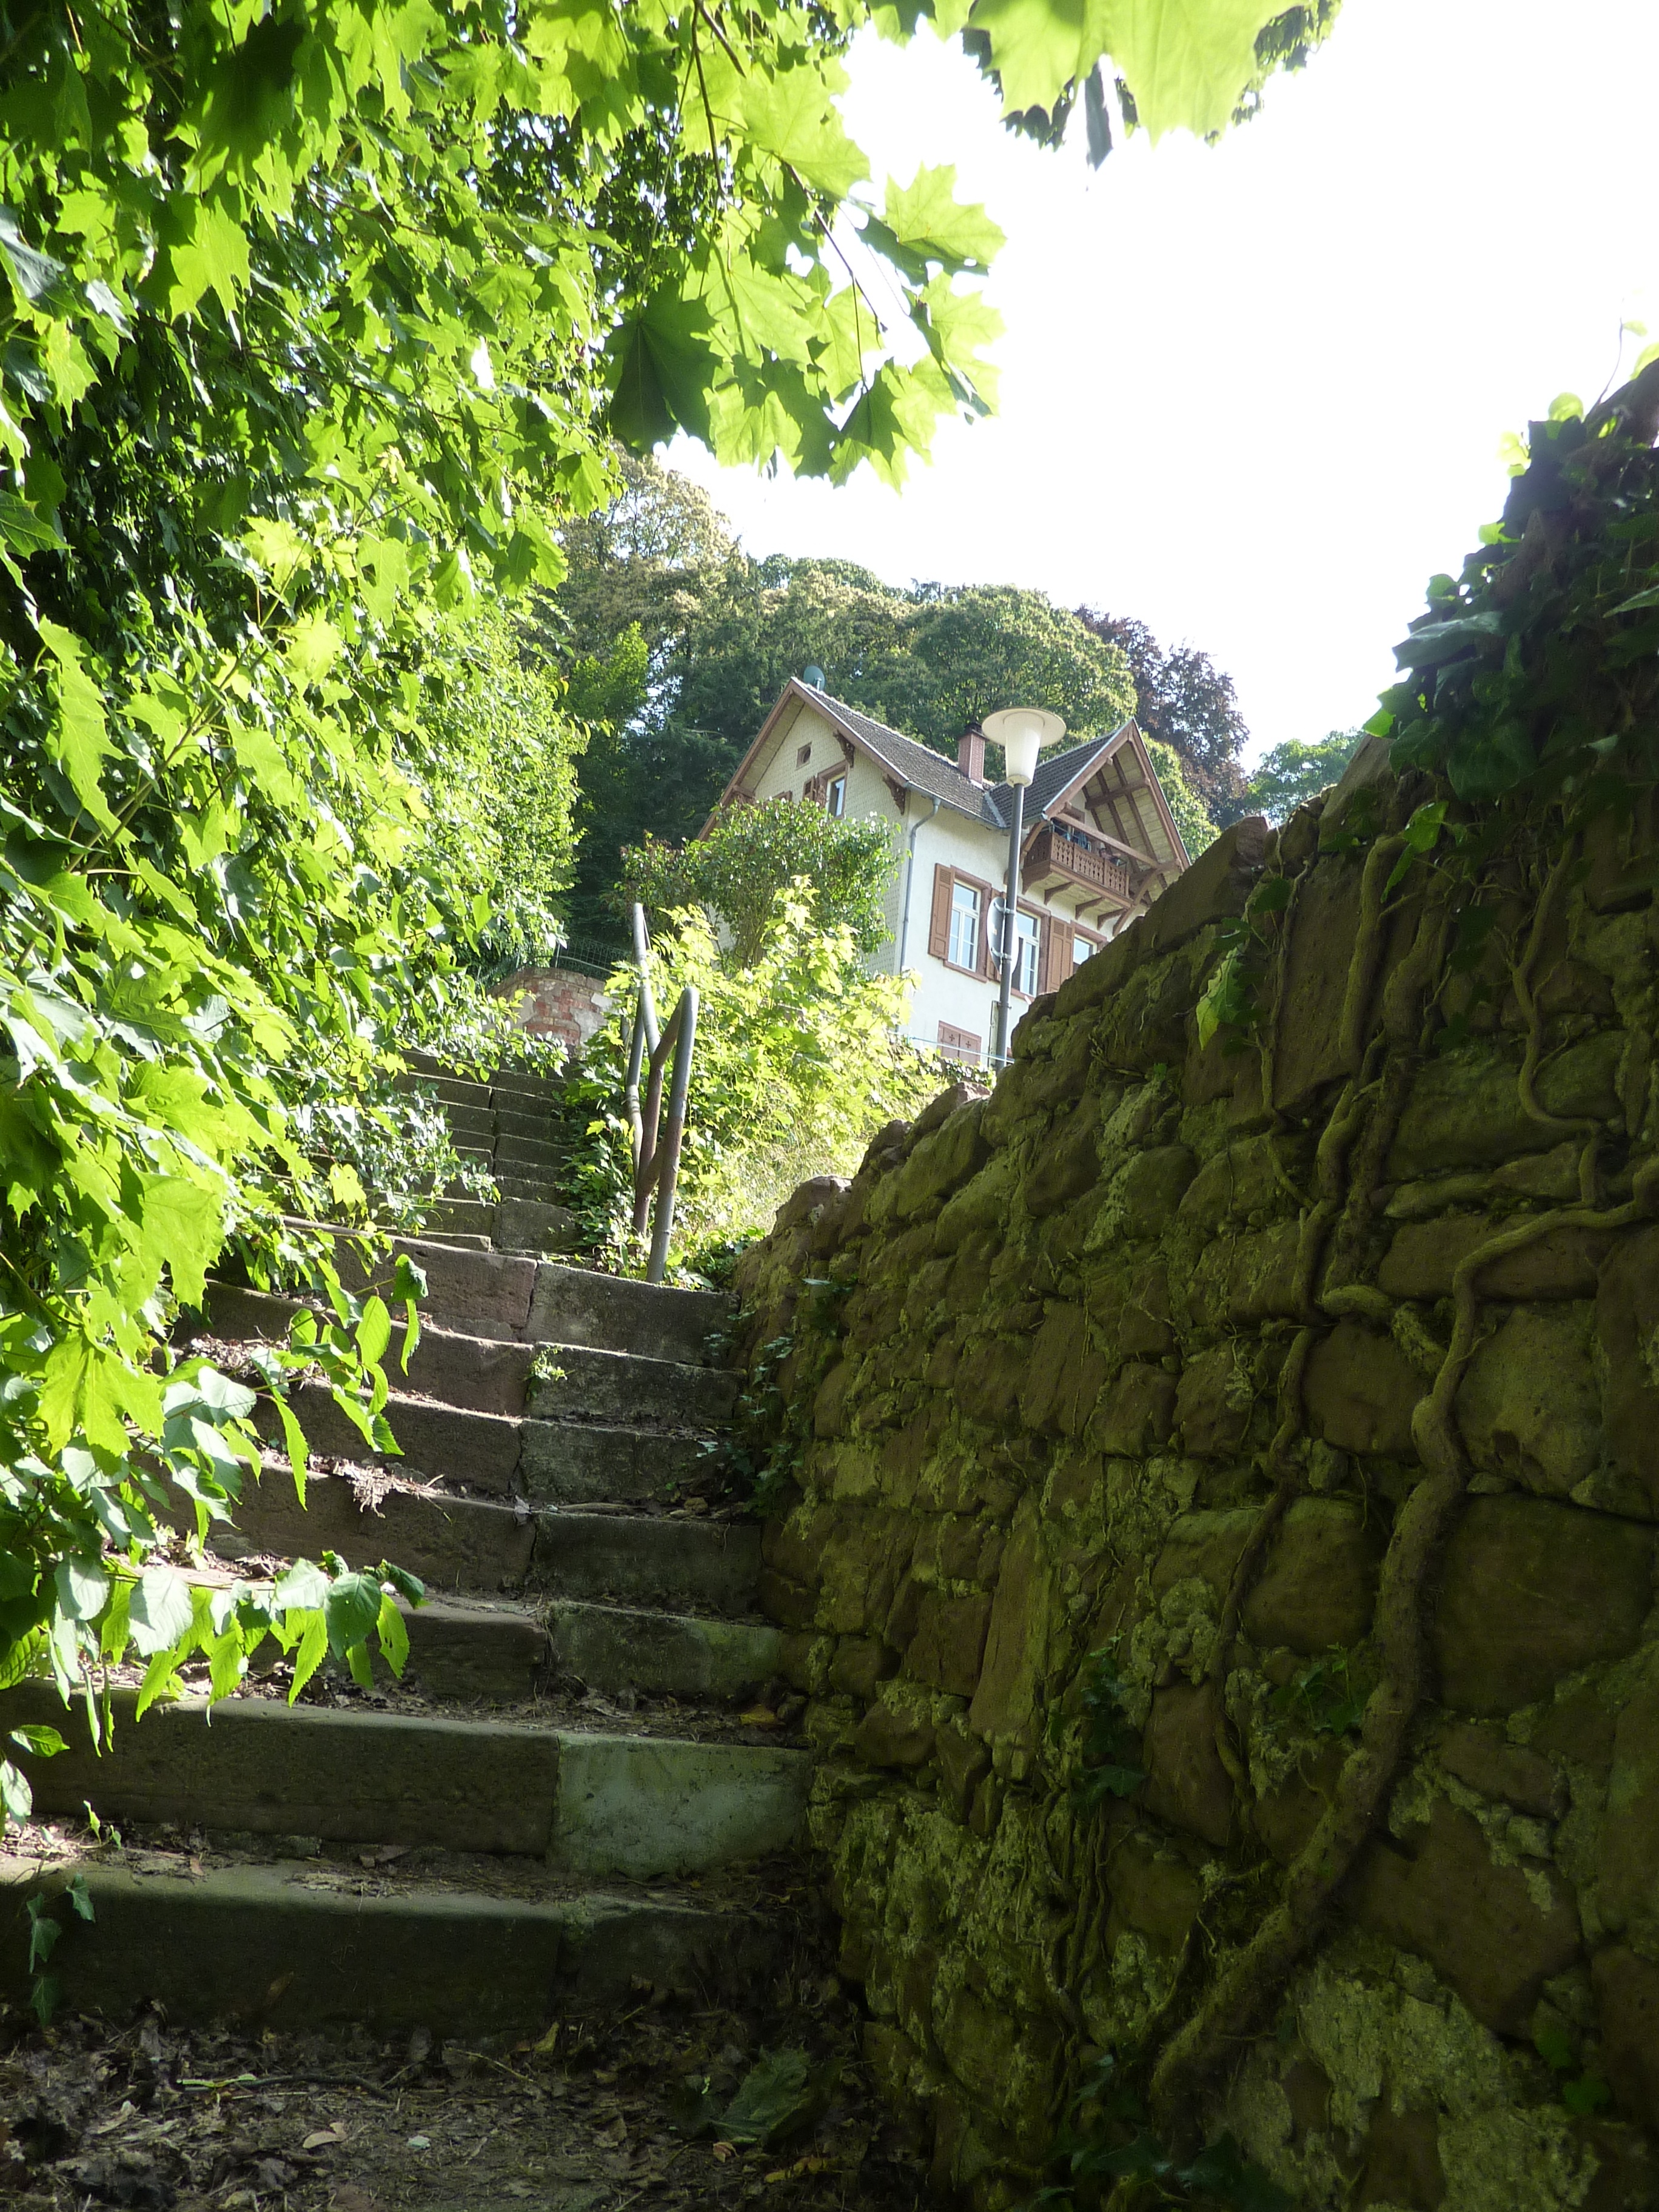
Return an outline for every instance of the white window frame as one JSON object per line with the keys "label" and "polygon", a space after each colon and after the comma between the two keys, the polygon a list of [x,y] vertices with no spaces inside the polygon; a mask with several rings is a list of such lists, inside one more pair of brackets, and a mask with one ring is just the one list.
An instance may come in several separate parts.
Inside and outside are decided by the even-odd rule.
{"label": "white window frame", "polygon": [[1017,907],[1012,992],[1020,996],[1035,997],[1041,965],[1042,932],[1040,917]]}
{"label": "white window frame", "polygon": [[[949,926],[946,944],[946,963],[969,973],[978,973],[981,921],[981,891],[958,876],[952,880]],[[964,928],[969,937],[967,958],[959,957],[960,938]],[[966,906],[958,902],[966,899]]]}
{"label": "white window frame", "polygon": [[824,805],[826,812],[831,818],[841,819],[845,817],[848,778],[844,770],[832,776],[826,785],[824,792]]}

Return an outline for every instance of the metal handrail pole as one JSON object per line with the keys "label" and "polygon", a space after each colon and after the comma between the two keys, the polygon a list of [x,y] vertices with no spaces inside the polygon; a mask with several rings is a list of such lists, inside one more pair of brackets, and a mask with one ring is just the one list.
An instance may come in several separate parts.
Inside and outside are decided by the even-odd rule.
{"label": "metal handrail pole", "polygon": [[642,1142],[635,1174],[635,1234],[642,1234],[647,1224],[650,1193],[657,1166],[664,1073],[668,1054],[678,1036],[685,999],[684,995],[650,1055],[648,1085],[642,1114]]}
{"label": "metal handrail pole", "polygon": [[642,981],[636,1002],[635,1016],[630,1036],[624,1095],[625,1111],[629,1128],[635,1175],[640,1166],[642,1142],[640,1081],[646,1045],[645,1008],[645,986]]}
{"label": "metal handrail pole", "polygon": [[672,1024],[678,1031],[666,1127],[663,1133],[653,1232],[647,1273],[647,1283],[660,1284],[664,1279],[673,1221],[678,1164],[686,1115],[699,1001],[696,987],[685,987]]}
{"label": "metal handrail pole", "polygon": [[653,1054],[656,1051],[659,1040],[659,1025],[649,970],[649,941],[643,904],[636,901],[632,903],[631,918],[635,963],[641,977],[644,1022],[647,1043]]}

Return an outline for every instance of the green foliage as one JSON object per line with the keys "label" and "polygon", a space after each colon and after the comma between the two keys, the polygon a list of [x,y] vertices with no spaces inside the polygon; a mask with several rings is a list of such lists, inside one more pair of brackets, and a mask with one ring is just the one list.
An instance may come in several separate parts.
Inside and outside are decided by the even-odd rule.
{"label": "green foliage", "polygon": [[[587,743],[586,729],[566,711],[564,681],[540,647],[495,605],[479,605],[443,620],[427,659],[418,725],[410,741],[426,787],[442,798],[426,823],[427,865],[436,876],[453,870],[471,893],[479,934],[469,962],[491,975],[551,959],[564,938],[562,902],[574,875],[576,764]],[[629,696],[628,671],[639,657],[626,637],[608,664],[582,670],[585,706],[606,705],[619,687]]]}
{"label": "green foliage", "polygon": [[1115,2185],[1144,2181],[1154,2192],[1146,2201],[1170,2205],[1218,2206],[1233,2212],[1293,2212],[1293,2199],[1244,2157],[1232,2135],[1224,2133],[1184,2162],[1170,2153],[1154,2134],[1132,2066],[1109,2050],[1099,2055],[1085,2076],[1052,2154],[1067,2179],[1040,2191],[1034,2203],[1054,2212],[1076,2212],[1079,2204],[1097,2204]]}
{"label": "green foliage", "polygon": [[1078,1693],[1085,1719],[1073,1795],[1074,1802],[1080,1809],[1093,1809],[1107,1799],[1130,1796],[1147,1778],[1140,1760],[1142,1737],[1126,1711],[1125,1686],[1117,1674],[1109,1650],[1091,1653],[1080,1678]]}
{"label": "green foliage", "polygon": [[884,823],[831,818],[821,807],[778,801],[723,811],[703,836],[677,849],[650,842],[623,854],[623,896],[642,902],[653,920],[694,904],[705,908],[731,933],[731,961],[750,967],[761,957],[773,924],[779,894],[798,883],[810,883],[819,926],[847,928],[856,951],[868,956],[886,936],[884,900],[896,853],[892,836]]}
{"label": "green foliage", "polygon": [[[779,894],[757,959],[743,967],[723,959],[710,922],[696,909],[678,915],[652,946],[653,987],[665,1017],[688,983],[700,991],[697,1039],[680,1174],[676,1238],[680,1249],[764,1228],[788,1192],[813,1174],[851,1172],[872,1133],[890,1119],[913,1115],[945,1080],[940,1064],[902,1041],[905,988],[896,979],[867,973],[850,927],[821,922],[810,885],[797,883]],[[636,979],[625,966],[611,980],[616,1013],[587,1048],[582,1077],[567,1090],[566,1133],[573,1154],[565,1187],[592,1244],[630,1265],[631,1164],[620,1105]]]}
{"label": "green foliage", "polygon": [[1659,464],[1651,444],[1659,383],[1658,363],[1585,419],[1567,410],[1530,425],[1528,467],[1514,482],[1501,524],[1487,530],[1457,579],[1440,574],[1429,583],[1428,608],[1395,652],[1403,674],[1368,727],[1391,738],[1395,763],[1435,769],[1461,799],[1565,799],[1577,820],[1603,805],[1626,806],[1629,779],[1659,778]]}
{"label": "green foliage", "polygon": [[1079,97],[1084,101],[1090,159],[1097,166],[1113,144],[1107,83],[1112,82],[1123,128],[1146,127],[1155,138],[1178,127],[1210,139],[1257,112],[1262,87],[1273,73],[1301,68],[1333,25],[1341,0],[1321,0],[1281,11],[1274,0],[1213,0],[1076,10],[1048,0],[973,0],[963,42],[996,85],[1005,103],[1005,122],[1047,143],[1057,143]]}
{"label": "green foliage", "polygon": [[1075,738],[1117,726],[1133,709],[1133,694],[1119,647],[1038,592],[1001,587],[893,589],[856,564],[834,561],[748,558],[701,491],[669,471],[629,462],[623,489],[609,508],[563,532],[570,573],[551,602],[544,633],[560,644],[574,682],[636,624],[649,659],[633,722],[593,744],[584,770],[584,845],[574,911],[585,934],[604,931],[620,849],[695,836],[788,679],[816,664],[830,694],[951,755],[965,726],[1013,697],[1060,711]]}
{"label": "green foliage", "polygon": [[1166,650],[1143,622],[1082,607],[1077,618],[1095,635],[1122,653],[1133,686],[1135,718],[1145,738],[1173,751],[1198,806],[1212,824],[1224,826],[1245,811],[1241,755],[1249,736],[1231,678],[1217,669],[1208,655],[1188,645]]}
{"label": "green foliage", "polygon": [[1190,859],[1195,859],[1214,839],[1218,833],[1216,825],[1190,788],[1183,760],[1172,748],[1155,739],[1146,739],[1147,752]]}
{"label": "green foliage", "polygon": [[1332,732],[1326,738],[1311,743],[1289,739],[1267,751],[1249,775],[1243,787],[1243,812],[1261,814],[1275,824],[1282,822],[1298,806],[1338,781],[1364,734],[1358,731]]}
{"label": "green foliage", "polygon": [[[839,52],[858,22],[762,4],[719,24],[702,9],[458,0],[154,9],[93,0],[21,15],[0,52],[0,1674],[46,1665],[67,1692],[137,1648],[155,1697],[201,1651],[222,1695],[266,1631],[296,1638],[297,1667],[398,1647],[383,1576],[325,1561],[306,1583],[202,1595],[161,1552],[171,1497],[195,1501],[198,1540],[259,1462],[249,1391],[171,1342],[228,1237],[254,1282],[321,1284],[336,1318],[260,1378],[279,1401],[293,1362],[319,1364],[366,1437],[385,1444],[386,1314],[343,1292],[328,1245],[291,1225],[355,1200],[318,1162],[331,1100],[359,1099],[378,1120],[353,1178],[399,1177],[414,1139],[387,1102],[402,1043],[489,1025],[466,964],[489,957],[487,883],[527,930],[542,927],[568,860],[568,737],[545,746],[521,817],[445,817],[456,696],[526,675],[501,641],[453,625],[477,594],[558,580],[557,521],[603,496],[612,434],[645,445],[687,427],[726,460],[781,461],[841,480],[865,462],[896,482],[942,415],[982,412],[991,387],[979,351],[997,325],[973,285],[1000,237],[939,169],[854,204],[864,164],[838,122]],[[885,1082],[847,951],[781,950],[772,981],[816,975],[823,987],[784,1062],[839,1146]],[[893,316],[845,280],[836,223],[860,223]],[[589,673],[628,690],[612,637]]]}

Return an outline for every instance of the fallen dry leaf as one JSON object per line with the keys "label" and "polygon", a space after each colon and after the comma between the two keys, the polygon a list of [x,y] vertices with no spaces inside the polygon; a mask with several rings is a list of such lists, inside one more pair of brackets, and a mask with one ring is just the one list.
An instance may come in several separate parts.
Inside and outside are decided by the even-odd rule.
{"label": "fallen dry leaf", "polygon": [[778,1725],[780,1717],[770,1709],[763,1706],[756,1706],[742,1712],[739,1717],[740,1723],[744,1725],[760,1727],[769,1727]]}
{"label": "fallen dry leaf", "polygon": [[723,2163],[729,2161],[737,2155],[736,2145],[723,2140],[715,2142],[711,2147],[711,2154],[717,2161]]}
{"label": "fallen dry leaf", "polygon": [[763,2178],[766,2185],[770,2185],[817,2173],[826,2172],[831,2170],[831,2160],[823,2156],[808,2156],[799,2160],[788,2166],[769,2172]]}
{"label": "fallen dry leaf", "polygon": [[336,2122],[325,2128],[308,2134],[303,2140],[301,2148],[308,2152],[325,2146],[335,2145],[343,2141],[345,2132],[342,2124]]}

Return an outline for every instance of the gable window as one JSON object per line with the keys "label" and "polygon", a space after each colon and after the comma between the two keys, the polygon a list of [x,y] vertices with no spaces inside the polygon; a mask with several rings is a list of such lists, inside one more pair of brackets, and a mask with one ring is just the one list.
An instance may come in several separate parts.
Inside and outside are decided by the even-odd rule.
{"label": "gable window", "polygon": [[970,969],[977,969],[980,933],[981,897],[977,888],[959,879],[952,885],[947,958],[952,965]]}
{"label": "gable window", "polygon": [[809,763],[811,753],[811,746],[810,742],[800,746],[797,750],[796,760],[798,767],[804,766]]}
{"label": "gable window", "polygon": [[826,812],[833,818],[843,818],[846,808],[847,778],[844,773],[830,776],[825,787],[824,804]]}

